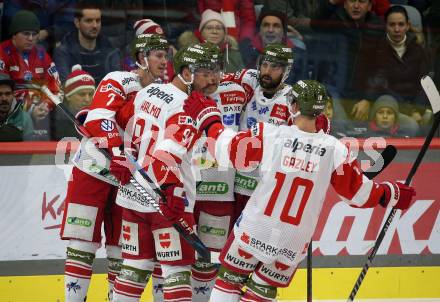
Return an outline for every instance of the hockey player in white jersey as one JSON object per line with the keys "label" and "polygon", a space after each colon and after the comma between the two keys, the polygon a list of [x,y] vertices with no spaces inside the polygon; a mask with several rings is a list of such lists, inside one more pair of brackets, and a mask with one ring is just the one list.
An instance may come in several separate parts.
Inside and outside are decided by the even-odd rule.
{"label": "hockey player in white jersey", "polygon": [[[233,192],[235,172],[235,168],[219,169],[214,157],[207,151],[207,136],[203,135],[195,144],[193,162],[200,170],[200,181],[197,186],[196,202],[194,212],[199,237],[206,247],[212,251],[220,252],[225,244],[236,218],[235,211],[234,192]],[[245,92],[242,86],[234,82],[229,81],[220,83],[220,76],[217,82],[203,93],[209,95],[216,101],[217,107],[221,112],[223,125],[234,130],[238,130],[241,114],[246,103]],[[198,258],[192,269],[193,302],[207,302],[209,298],[218,270],[218,264],[206,262]],[[216,44],[204,43],[200,45],[205,48],[211,53],[213,62],[222,70],[223,60],[220,49]]]}
{"label": "hockey player in white jersey", "polygon": [[[119,148],[122,142],[118,126],[119,122],[117,117],[126,103],[130,101],[142,87],[151,83],[162,77],[166,66],[166,57],[169,43],[158,35],[142,35],[135,39],[131,50],[139,67],[135,72],[124,72],[118,71],[107,74],[97,88],[89,109],[81,112],[87,115],[84,125],[88,132],[93,136],[93,140],[83,139],[81,146],[74,159],[74,165],[68,187],[65,203],[65,208],[61,231],[61,239],[70,241],[67,245],[67,255],[65,269],[65,301],[70,302],[81,302],[85,301],[92,273],[92,266],[95,254],[101,243],[101,227],[104,223],[108,264],[109,298],[111,298],[114,280],[120,269],[122,260],[120,243],[121,223],[121,208],[114,203],[118,184],[114,178],[105,177],[97,172],[110,169],[112,173],[125,175],[124,167],[120,167],[117,163]],[[95,144],[100,148],[105,148],[113,157],[112,163],[100,154]]]}
{"label": "hockey player in white jersey", "polygon": [[[254,124],[258,122],[267,122],[276,125],[287,125],[289,116],[286,104],[286,95],[291,86],[284,83],[293,67],[294,57],[292,49],[282,44],[275,43],[267,45],[259,59],[257,69],[244,69],[234,74],[229,74],[224,77],[224,81],[232,81],[240,85],[245,89],[247,106],[241,118],[240,130],[247,130]],[[248,172],[237,172],[235,178],[235,185],[234,187],[236,203],[236,212],[238,216],[244,207],[250,196],[256,187],[259,179],[259,171],[256,169]]]}
{"label": "hockey player in white jersey", "polygon": [[[305,80],[296,83],[292,90],[291,114],[295,119],[295,125],[275,127],[267,123],[255,123],[249,131],[236,132],[225,128],[220,121],[220,113],[215,114],[214,101],[195,96],[188,98],[183,109],[196,121],[198,129],[206,131],[208,136],[216,140],[215,155],[220,164],[233,165],[238,168],[247,168],[258,164],[265,173],[235,225],[234,230],[220,256],[221,268],[209,301],[215,302],[256,301],[267,302],[275,300],[278,287],[288,287],[298,265],[305,256],[307,247],[314,232],[329,184],[350,206],[362,208],[380,206],[407,209],[415,193],[414,189],[401,183],[391,182],[376,183],[363,175],[356,160],[350,157],[347,147],[335,138],[320,131],[316,133],[315,119],[324,109],[328,98],[324,86],[315,81]],[[252,141],[252,148],[240,149],[244,140]],[[248,288],[243,295],[240,290],[244,285]]]}
{"label": "hockey player in white jersey", "polygon": [[152,208],[145,207],[130,210],[124,208],[122,226],[123,237],[122,249],[123,263],[120,274],[116,279],[113,301],[139,301],[145,286],[151,275],[156,260],[161,264],[164,281],[164,301],[191,301],[192,291],[190,282],[191,266],[195,260],[194,248],[174,229],[173,224],[180,218],[186,220],[190,226],[194,226],[193,210],[195,201],[195,177],[191,165],[191,149],[199,136],[190,117],[183,112],[183,104],[191,90],[204,92],[218,80],[218,72],[206,51],[201,47],[190,46],[179,51],[174,58],[175,77],[170,84],[151,84],[138,93],[133,104],[132,117],[126,129],[137,152],[137,161],[161,188],[166,198],[166,203],[161,203],[160,207],[165,217]]}

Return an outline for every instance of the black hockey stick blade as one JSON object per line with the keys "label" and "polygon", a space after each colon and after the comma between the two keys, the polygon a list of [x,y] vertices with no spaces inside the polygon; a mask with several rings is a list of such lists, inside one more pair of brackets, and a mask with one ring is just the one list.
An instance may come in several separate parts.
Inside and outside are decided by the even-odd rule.
{"label": "black hockey stick blade", "polygon": [[395,157],[397,153],[397,150],[395,146],[391,145],[387,145],[384,150],[380,153],[380,158],[376,159],[374,163],[368,170],[363,172],[363,173],[368,179],[372,179],[382,172],[392,161]]}
{"label": "black hockey stick blade", "polygon": [[[429,76],[426,76],[421,79],[421,84],[430,102],[434,115],[434,121],[428,134],[406,179],[404,184],[409,185],[423,158],[431,142],[433,137],[439,126],[440,122],[440,95],[433,81]],[[366,262],[360,274],[357,279],[348,299],[347,302],[353,302],[356,295],[380,246],[397,211],[397,209],[393,207],[386,220],[372,249],[369,254]]]}

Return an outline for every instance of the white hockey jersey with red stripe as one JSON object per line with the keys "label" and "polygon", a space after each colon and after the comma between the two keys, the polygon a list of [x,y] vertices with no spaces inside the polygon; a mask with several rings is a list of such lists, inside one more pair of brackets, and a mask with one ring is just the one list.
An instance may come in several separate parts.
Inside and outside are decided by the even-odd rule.
{"label": "white hockey jersey with red stripe", "polygon": [[[246,108],[241,117],[240,130],[246,130],[252,127],[256,122],[265,122],[277,125],[284,125],[288,124],[290,114],[288,109],[286,96],[291,88],[291,85],[286,85],[272,96],[272,98],[266,98],[261,87],[258,82],[258,71],[253,69],[245,69],[234,74],[225,75],[225,79],[235,82],[243,86],[246,92],[247,104]],[[258,183],[260,174],[258,170],[254,170],[246,173],[237,171],[235,183],[235,192],[245,195],[250,196]]]}
{"label": "white hockey jersey with red stripe", "polygon": [[199,137],[194,126],[191,118],[184,113],[183,108],[184,100],[189,96],[174,85],[170,84],[151,84],[139,91],[135,98],[132,123],[128,123],[126,131],[132,138],[132,142],[137,150],[138,156],[137,161],[147,172],[152,179],[159,185],[179,182],[183,183],[188,202],[185,211],[192,212],[195,200],[195,172],[191,164],[191,150],[194,143]]}
{"label": "white hockey jersey with red stripe", "polygon": [[[197,145],[194,149],[194,164],[200,168],[200,178],[202,182],[198,185],[197,192],[197,200],[224,201],[234,201],[234,187],[235,169],[231,167],[227,169],[219,169],[215,159],[208,150],[207,140],[205,134],[198,140]],[[215,93],[211,96],[216,102],[217,106],[221,113],[222,122],[225,127],[237,131],[239,127],[242,111],[246,104],[245,92],[242,86],[231,81],[221,82]]]}
{"label": "white hockey jersey with red stripe", "polygon": [[[216,157],[222,165],[229,163],[240,169],[245,169],[251,166],[259,165],[262,172],[262,177],[235,226],[234,232],[244,250],[251,253],[264,263],[270,263],[276,260],[286,264],[296,265],[305,257],[305,249],[313,234],[317,223],[328,187],[331,184],[339,195],[349,204],[356,207],[372,207],[377,205],[384,192],[382,187],[362,175],[356,160],[348,158],[348,148],[335,138],[322,132],[314,133],[303,132],[295,126],[276,126],[266,123],[257,123],[249,131],[236,133],[226,128],[219,136],[217,131],[221,126],[211,127],[209,134],[212,137],[218,137],[216,145]],[[239,149],[241,140],[254,140],[254,147],[243,151]],[[236,153],[245,153],[246,161],[237,160]]]}
{"label": "white hockey jersey with red stripe", "polygon": [[[91,105],[89,106],[90,110],[84,123],[85,127],[94,138],[100,138],[99,143],[102,148],[118,147],[122,144],[122,140],[121,136],[125,131],[119,127],[116,116],[121,111],[127,103],[133,100],[139,90],[142,88],[139,82],[138,77],[135,73],[123,71],[115,71],[107,74],[100,83],[95,91]],[[74,165],[86,173],[114,185],[116,181],[110,182],[108,178],[101,176],[95,172],[100,169],[109,167],[109,162],[87,138],[84,138],[73,160]],[[97,161],[99,163],[92,164]]]}

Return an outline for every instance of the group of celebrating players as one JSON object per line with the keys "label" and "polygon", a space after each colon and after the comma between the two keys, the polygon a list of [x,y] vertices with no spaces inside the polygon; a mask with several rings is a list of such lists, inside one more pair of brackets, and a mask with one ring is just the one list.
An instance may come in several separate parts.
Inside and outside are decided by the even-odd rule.
{"label": "group of celebrating players", "polygon": [[[328,187],[330,183],[345,202],[355,207],[393,206],[400,209],[407,209],[415,192],[413,188],[397,182],[377,183],[366,178],[345,145],[329,134],[329,122],[322,113],[329,98],[324,86],[316,81],[302,80],[291,86],[284,83],[293,65],[293,50],[281,44],[269,44],[263,51],[256,70],[246,69],[233,74],[222,74],[223,59],[217,46],[207,43],[193,45],[179,50],[172,60],[176,76],[168,84],[161,80],[167,67],[168,42],[157,34],[145,34],[136,37],[131,49],[138,69],[132,72],[118,71],[109,73],[99,84],[90,107],[81,111],[78,116],[88,132],[75,156],[71,179],[68,184],[61,238],[68,241],[65,271],[65,293],[67,302],[85,301],[92,273],[92,264],[101,241],[101,225],[105,232],[108,267],[109,300],[114,301],[139,301],[147,282],[152,278],[154,301],[223,301],[275,301],[278,287],[287,287],[304,256],[318,220]],[[220,252],[219,265],[196,255],[194,248],[173,226],[179,221],[186,221],[209,250]],[[161,191],[158,212],[132,184],[131,177],[154,196],[151,186],[125,157],[128,152]],[[102,160],[102,151],[110,156]]]}

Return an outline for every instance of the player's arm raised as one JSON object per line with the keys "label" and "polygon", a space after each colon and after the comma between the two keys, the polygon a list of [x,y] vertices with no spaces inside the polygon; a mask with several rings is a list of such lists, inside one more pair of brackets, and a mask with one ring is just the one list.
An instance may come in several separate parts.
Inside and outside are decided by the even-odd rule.
{"label": "player's arm raised", "polygon": [[[335,163],[340,163],[333,172],[331,178],[331,183],[335,190],[350,206],[364,208],[374,207],[379,204],[384,207],[393,207],[400,209],[407,209],[415,193],[414,188],[410,187],[398,182],[389,182],[377,183],[367,178],[362,172],[356,159],[339,160],[335,159]],[[346,148],[344,154],[349,153]],[[338,152],[336,152],[335,158]]]}
{"label": "player's arm raised", "polygon": [[215,101],[197,92],[193,92],[185,102],[184,109],[187,114],[191,117],[199,132],[205,131],[208,138],[208,149],[216,158],[220,166],[227,167],[232,165],[235,169],[244,170],[254,169],[261,161],[263,152],[262,136],[264,124],[259,122],[253,127],[247,131],[236,132],[231,129],[226,129],[221,122],[220,113],[216,105]]}

